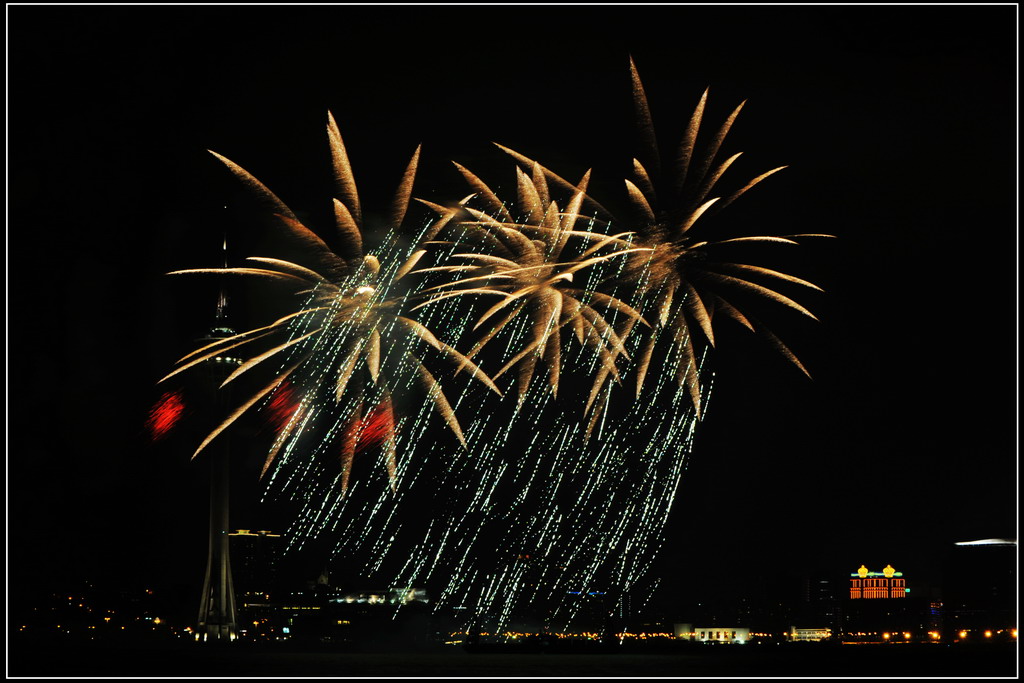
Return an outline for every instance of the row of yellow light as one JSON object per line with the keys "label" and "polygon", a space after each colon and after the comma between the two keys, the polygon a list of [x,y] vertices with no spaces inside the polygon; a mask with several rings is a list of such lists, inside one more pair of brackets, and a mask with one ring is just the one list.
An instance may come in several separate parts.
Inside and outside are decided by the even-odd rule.
{"label": "row of yellow light", "polygon": [[[476,635],[485,636],[498,636],[516,639],[522,637],[531,637],[544,635],[559,638],[576,638],[599,639],[603,635],[595,632],[567,633],[541,633],[507,632],[492,634],[488,632],[482,632]],[[673,633],[639,633],[621,632],[614,635],[619,638],[637,638],[641,639],[654,638],[676,638]],[[887,641],[898,639],[902,634],[903,640],[911,640],[913,636],[911,632],[882,632],[882,638]],[[941,633],[933,630],[926,633],[931,640],[941,640]],[[983,632],[985,638],[992,638],[995,633],[1004,633],[1007,629],[1001,629],[997,631],[987,630]],[[858,632],[847,634],[851,636],[861,636],[878,635],[877,631],[873,633]],[[960,639],[966,639],[971,631],[962,629],[958,634]],[[451,632],[450,637],[469,636],[468,632]],[[1017,629],[1008,629],[1012,638],[1017,639]],[[751,636],[768,637],[772,634],[756,633]],[[782,635],[789,635],[787,632]]]}
{"label": "row of yellow light", "polygon": [[[164,622],[158,617],[151,618],[151,620],[154,625],[158,625]],[[108,624],[111,620],[111,617],[107,616],[108,617],[103,617],[103,621]],[[22,625],[19,630],[24,630],[29,627],[26,625]],[[86,627],[90,629],[94,629],[97,627],[94,625],[90,625]],[[142,617],[136,617],[134,621],[139,621],[143,619]],[[56,628],[61,628],[61,624],[57,624]],[[122,631],[125,627],[121,626]]]}
{"label": "row of yellow light", "polygon": [[[482,632],[476,635],[485,636],[498,636],[516,639],[526,637],[534,637],[543,636],[559,638],[582,638],[595,640],[602,638],[603,634],[592,632],[568,633],[551,632],[547,633],[505,632],[492,634],[488,632]],[[626,638],[653,639],[657,638],[674,639],[675,635],[671,633],[641,633],[621,632],[613,635],[619,638]],[[450,633],[450,637],[466,636],[471,635],[467,632],[458,631]]]}
{"label": "row of yellow light", "polygon": [[[886,632],[882,634],[883,639],[888,641],[892,639],[894,635],[898,636],[900,634],[893,634]],[[912,636],[910,632],[905,632],[901,634],[905,640],[910,640]],[[935,638],[938,635],[933,632],[929,632],[930,634],[934,634]]]}
{"label": "row of yellow light", "polygon": [[[985,630],[983,634],[985,638],[992,638],[995,633],[1004,633],[1007,629],[1001,629],[994,632],[991,630]],[[931,640],[941,640],[941,634],[937,631],[928,631],[927,634]],[[892,633],[886,632],[882,634],[883,639],[890,640],[894,638],[898,638],[899,633]],[[967,638],[970,634],[970,630],[960,630],[957,635],[962,640]],[[902,635],[905,640],[910,640],[913,635],[909,632],[903,632]],[[1012,638],[1017,639],[1017,629],[1008,629],[1010,633]],[[859,633],[854,635],[862,636],[871,634]]]}
{"label": "row of yellow light", "polygon": [[[1017,639],[1017,629],[1013,628],[1014,629],[1000,629],[994,632],[997,633],[1003,633],[1008,630],[1010,633],[1012,638]],[[962,630],[958,632],[959,639],[965,639],[970,635],[970,630]],[[992,638],[995,633],[991,630],[985,630],[983,634],[985,638]]]}

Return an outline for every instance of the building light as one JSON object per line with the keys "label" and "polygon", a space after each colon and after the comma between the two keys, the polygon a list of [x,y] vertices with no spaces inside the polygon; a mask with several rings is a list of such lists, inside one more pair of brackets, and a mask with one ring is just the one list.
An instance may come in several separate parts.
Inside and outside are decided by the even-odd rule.
{"label": "building light", "polygon": [[986,638],[991,638],[992,636],[992,631],[990,630],[986,630],[984,635],[985,635]]}

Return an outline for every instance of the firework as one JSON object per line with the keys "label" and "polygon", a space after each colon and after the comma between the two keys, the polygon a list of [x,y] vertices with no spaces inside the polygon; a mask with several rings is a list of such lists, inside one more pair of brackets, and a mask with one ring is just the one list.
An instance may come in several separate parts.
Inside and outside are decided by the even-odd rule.
{"label": "firework", "polygon": [[[545,606],[541,620],[565,630],[581,610],[578,595],[608,593],[610,608],[632,591],[650,592],[648,581],[685,463],[712,387],[709,350],[715,344],[715,319],[730,318],[765,338],[806,374],[796,356],[740,302],[761,299],[814,318],[808,309],[775,289],[780,282],[817,289],[810,281],[720,255],[739,243],[792,244],[805,235],[732,237],[713,241],[696,237],[710,217],[782,167],[758,175],[737,190],[716,197],[718,182],[739,155],[718,158],[741,104],[707,140],[701,129],[707,93],[700,100],[671,164],[662,164],[642,83],[631,63],[633,94],[642,145],[624,187],[635,218],[620,221],[589,193],[590,171],[574,184],[517,151],[500,147],[516,160],[516,201],[506,203],[480,177],[456,163],[473,194],[448,206],[420,199],[438,215],[410,241],[398,237],[409,206],[419,149],[406,168],[383,227],[382,248],[365,253],[362,210],[348,158],[333,117],[327,125],[335,176],[335,234],[324,241],[247,171],[217,155],[271,212],[303,255],[302,263],[267,257],[250,258],[250,266],[175,272],[240,274],[270,279],[296,290],[298,308],[271,323],[214,342],[184,357],[173,375],[230,351],[246,358],[223,384],[269,374],[199,446],[197,453],[249,410],[266,409],[276,436],[264,463],[268,495],[289,495],[300,507],[286,535],[293,550],[315,537],[333,539],[335,555],[366,580],[397,586],[431,585],[439,607],[464,607],[462,628],[485,625],[499,631],[532,606]],[[445,393],[423,358],[427,352],[455,371],[466,374],[490,391]],[[354,477],[367,453],[377,453],[376,477]],[[613,390],[629,373],[634,390],[614,401]],[[436,412],[463,448],[438,435]],[[512,376],[516,389],[503,395],[494,381]],[[341,461],[329,473],[320,454]]]}
{"label": "firework", "polygon": [[[635,65],[630,59],[633,100],[641,148],[632,162],[632,178],[624,181],[635,218],[624,223],[630,227],[634,244],[642,248],[630,256],[614,290],[637,305],[652,322],[643,342],[636,351],[635,394],[639,398],[652,365],[656,345],[661,338],[668,339],[668,363],[679,387],[687,391],[699,418],[702,408],[700,378],[701,339],[713,348],[715,341],[713,321],[716,314],[730,318],[763,338],[809,377],[807,369],[780,339],[736,301],[736,297],[768,299],[816,320],[807,308],[771,287],[747,278],[754,278],[771,283],[786,282],[820,291],[820,287],[806,280],[763,266],[736,262],[721,254],[721,246],[754,243],[795,245],[800,237],[832,237],[821,233],[778,236],[745,236],[714,240],[693,237],[698,220],[711,218],[763,180],[785,168],[781,166],[764,172],[725,196],[712,196],[725,171],[740,157],[740,152],[721,160],[718,152],[744,104],[737,106],[708,141],[699,146],[708,91],[703,93],[671,163],[663,164],[646,96]],[[534,160],[505,147],[501,148],[523,164],[537,164]],[[590,205],[613,222],[619,222],[600,204],[587,196]],[[568,182],[545,168],[541,174],[561,185]],[[636,320],[628,320],[625,335],[631,332]]]}
{"label": "firework", "polygon": [[[461,218],[449,219],[448,232],[456,235],[456,247],[467,247],[473,251],[451,252],[447,259],[457,263],[421,269],[419,273],[433,272],[456,273],[461,277],[423,290],[429,297],[417,307],[423,307],[452,297],[481,296],[498,299],[477,317],[472,330],[484,330],[466,355],[472,359],[505,329],[521,327],[524,333],[510,343],[511,357],[492,376],[495,380],[514,368],[517,372],[517,396],[522,404],[539,363],[545,368],[552,395],[557,395],[562,369],[562,329],[570,329],[578,341],[596,357],[602,370],[590,394],[597,395],[605,376],[620,377],[614,361],[619,354],[629,358],[620,335],[597,308],[622,314],[628,319],[646,324],[639,312],[621,300],[580,282],[588,269],[645,250],[632,247],[626,239],[629,233],[608,235],[592,231],[593,219],[588,220],[586,229],[578,229],[581,208],[590,172],[575,187],[564,210],[551,197],[539,164],[534,164],[530,175],[517,167],[517,200],[515,209],[521,218],[515,222],[510,211],[485,183],[463,166],[456,165],[484,203],[486,212],[463,205]],[[583,244],[582,248],[568,249],[570,240]],[[450,215],[446,209],[432,204],[447,219]]]}
{"label": "firework", "polygon": [[214,153],[271,210],[292,239],[303,251],[311,267],[275,258],[250,257],[251,267],[179,270],[171,274],[219,273],[264,277],[292,286],[303,300],[298,310],[268,324],[213,342],[180,359],[178,367],[164,379],[230,351],[246,352],[258,341],[274,340],[268,349],[251,353],[223,382],[223,387],[256,369],[272,368],[271,377],[202,441],[193,457],[251,408],[268,402],[276,408],[275,392],[299,390],[304,396],[280,429],[262,470],[266,473],[283,447],[294,442],[307,427],[309,414],[320,401],[327,386],[333,403],[339,406],[326,430],[326,440],[340,443],[341,489],[347,489],[353,459],[366,426],[375,434],[372,440],[385,444],[386,464],[393,486],[395,469],[395,422],[391,393],[398,379],[412,375],[460,442],[465,443],[459,423],[441,386],[418,355],[417,346],[429,346],[496,391],[497,387],[471,360],[443,342],[418,321],[401,314],[411,295],[397,284],[419,258],[417,251],[402,262],[397,231],[408,209],[419,153],[418,147],[403,175],[384,228],[386,264],[377,255],[364,253],[362,210],[349,159],[336,123],[329,114],[328,132],[335,177],[335,250],[299,220],[293,212],[261,182],[235,163]]}
{"label": "firework", "polygon": [[795,245],[797,237],[830,237],[824,235],[751,236],[711,241],[694,237],[691,233],[700,218],[713,216],[784,166],[765,171],[725,196],[710,197],[724,173],[740,157],[740,152],[720,160],[719,149],[745,103],[736,107],[702,148],[697,144],[708,94],[705,90],[691,117],[673,164],[661,164],[655,133],[643,86],[631,59],[633,98],[643,150],[633,161],[633,179],[625,181],[630,200],[640,220],[636,225],[637,242],[652,249],[644,258],[634,258],[627,278],[646,298],[649,309],[658,311],[658,329],[650,334],[639,357],[636,387],[639,396],[659,331],[663,331],[683,350],[682,361],[676,365],[678,383],[688,389],[699,415],[701,405],[693,344],[695,328],[712,347],[715,343],[712,320],[716,312],[763,336],[801,371],[810,376],[803,364],[774,334],[735,304],[734,295],[766,298],[817,319],[807,308],[770,287],[751,281],[749,277],[788,282],[820,291],[813,283],[763,266],[740,263],[716,256],[715,246],[755,242]]}

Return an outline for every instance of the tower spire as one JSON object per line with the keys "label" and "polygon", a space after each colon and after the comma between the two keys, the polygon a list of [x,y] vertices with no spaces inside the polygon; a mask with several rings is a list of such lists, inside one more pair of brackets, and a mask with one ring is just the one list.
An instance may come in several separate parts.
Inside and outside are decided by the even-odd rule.
{"label": "tower spire", "polygon": [[[225,291],[225,286],[224,277],[221,276],[220,281],[216,311],[216,322],[217,326],[222,326],[224,322],[226,313],[227,299]],[[228,267],[227,246],[227,237],[226,228],[223,234],[222,249],[222,267],[226,269]]]}
{"label": "tower spire", "polygon": [[[229,522],[230,438],[223,438],[218,446],[210,455],[210,510],[208,559],[199,608],[197,638],[205,642],[231,642],[237,637],[238,620],[229,549]],[[228,394],[220,386],[224,379],[241,363],[240,359],[226,355],[215,358],[208,366],[207,389],[217,397],[214,403],[221,412],[228,408]],[[235,335],[225,322],[227,301],[224,276],[221,276],[216,309],[216,319],[212,329],[200,342],[206,343]],[[227,268],[227,238],[225,232],[222,244],[222,264]]]}

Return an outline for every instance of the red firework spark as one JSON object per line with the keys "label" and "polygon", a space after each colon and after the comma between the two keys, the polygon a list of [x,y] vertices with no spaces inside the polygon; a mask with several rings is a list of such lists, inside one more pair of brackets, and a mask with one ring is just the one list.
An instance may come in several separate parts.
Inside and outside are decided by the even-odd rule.
{"label": "red firework spark", "polygon": [[[352,464],[356,455],[366,448],[385,443],[393,445],[394,427],[394,418],[390,399],[386,398],[360,418],[362,403],[357,408],[355,414],[345,430],[342,443],[341,462],[341,487],[343,492],[347,490],[352,471]],[[396,468],[393,448],[386,448],[386,465],[390,481],[394,488],[395,472]]]}
{"label": "red firework spark", "polygon": [[166,437],[183,416],[185,411],[185,405],[181,390],[166,391],[151,409],[146,424],[152,440],[156,441]]}
{"label": "red firework spark", "polygon": [[356,453],[373,446],[378,445],[391,436],[394,429],[394,419],[390,400],[386,399],[373,408],[362,418],[358,444],[355,449]]}
{"label": "red firework spark", "polygon": [[276,432],[281,432],[286,426],[300,407],[295,391],[289,382],[284,382],[274,393],[267,407],[269,423]]}

